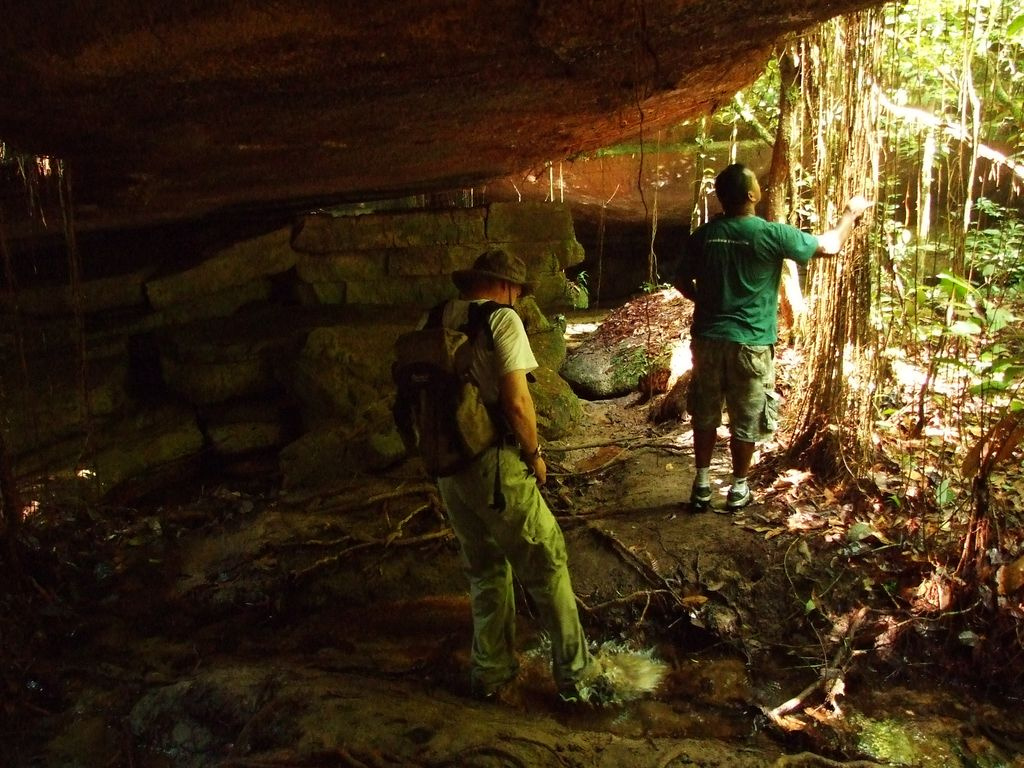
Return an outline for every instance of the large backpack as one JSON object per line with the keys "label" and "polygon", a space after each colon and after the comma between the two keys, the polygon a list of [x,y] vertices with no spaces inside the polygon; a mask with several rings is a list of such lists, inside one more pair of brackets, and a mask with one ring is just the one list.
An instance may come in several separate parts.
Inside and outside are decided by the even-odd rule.
{"label": "large backpack", "polygon": [[441,477],[456,473],[498,441],[500,418],[483,401],[479,387],[470,372],[473,347],[482,332],[488,345],[493,347],[493,337],[489,321],[491,314],[505,305],[490,301],[470,304],[468,322],[455,330],[441,325],[445,302],[432,309],[423,328],[402,334],[395,343],[396,360],[391,370],[397,390],[394,411],[395,422],[407,448],[418,452],[430,476]]}

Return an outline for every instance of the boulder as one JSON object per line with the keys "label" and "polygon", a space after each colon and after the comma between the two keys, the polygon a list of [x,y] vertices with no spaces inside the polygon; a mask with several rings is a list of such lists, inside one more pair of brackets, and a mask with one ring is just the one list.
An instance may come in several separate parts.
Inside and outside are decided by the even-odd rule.
{"label": "boulder", "polygon": [[307,316],[288,307],[260,306],[217,322],[197,322],[168,329],[157,335],[161,374],[169,389],[192,404],[206,405],[279,392],[281,387],[282,370],[290,367],[312,320]]}
{"label": "boulder", "polygon": [[234,457],[256,452],[278,449],[294,438],[291,420],[286,410],[271,402],[259,400],[204,409],[199,413],[202,430],[210,447],[216,455],[223,457]]}
{"label": "boulder", "polygon": [[596,400],[620,397],[636,390],[640,379],[647,369],[649,362],[646,351],[631,340],[620,340],[608,346],[594,345],[579,349],[568,355],[559,372],[579,395],[587,399]]}
{"label": "boulder", "polygon": [[77,312],[87,314],[143,306],[145,302],[144,283],[153,271],[151,267],[129,273],[82,281],[76,291],[69,285],[46,286],[32,287],[0,295],[0,307],[7,312],[16,312],[30,316],[71,315]]}
{"label": "boulder", "polygon": [[[682,369],[680,353],[688,357],[688,331],[692,318],[692,304],[671,287],[637,296],[605,316],[594,333],[568,352],[559,372],[580,396],[594,400],[622,397],[638,389],[643,379],[647,386],[646,397],[665,390]],[[654,387],[648,375],[653,373],[661,386]]]}

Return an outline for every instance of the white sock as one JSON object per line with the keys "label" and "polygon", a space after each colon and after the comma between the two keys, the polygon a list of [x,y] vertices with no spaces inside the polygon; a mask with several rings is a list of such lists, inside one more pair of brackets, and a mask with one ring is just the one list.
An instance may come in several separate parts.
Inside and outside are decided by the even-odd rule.
{"label": "white sock", "polygon": [[709,477],[710,467],[696,468],[696,480],[698,485],[704,486],[708,486],[710,482]]}
{"label": "white sock", "polygon": [[732,487],[731,485],[732,490],[739,492],[745,491],[747,488],[747,480],[746,476],[742,477],[733,476]]}

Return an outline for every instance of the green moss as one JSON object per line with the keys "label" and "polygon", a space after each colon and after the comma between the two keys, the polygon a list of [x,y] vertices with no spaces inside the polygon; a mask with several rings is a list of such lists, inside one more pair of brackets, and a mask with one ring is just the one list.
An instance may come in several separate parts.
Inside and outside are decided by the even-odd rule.
{"label": "green moss", "polygon": [[849,718],[857,733],[857,746],[863,753],[876,760],[890,765],[947,768],[961,764],[944,733],[932,732],[913,721],[903,721],[890,718],[874,719],[855,714]]}
{"label": "green moss", "polygon": [[901,765],[914,765],[918,756],[913,741],[907,730],[906,725],[887,720],[876,721],[865,718],[859,718],[860,731],[858,745],[862,751],[872,757]]}

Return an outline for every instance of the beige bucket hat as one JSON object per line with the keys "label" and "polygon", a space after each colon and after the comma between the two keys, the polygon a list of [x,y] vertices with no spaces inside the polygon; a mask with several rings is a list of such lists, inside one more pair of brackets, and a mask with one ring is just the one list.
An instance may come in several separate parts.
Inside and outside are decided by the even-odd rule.
{"label": "beige bucket hat", "polygon": [[519,258],[501,249],[490,249],[479,256],[470,269],[459,270],[452,272],[452,281],[462,291],[467,290],[478,278],[498,279],[522,286],[524,295],[532,293],[533,285],[527,278],[525,263]]}

